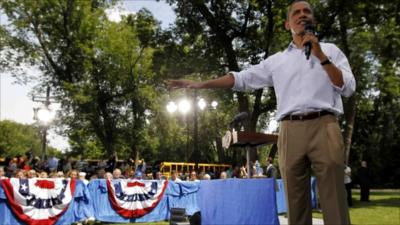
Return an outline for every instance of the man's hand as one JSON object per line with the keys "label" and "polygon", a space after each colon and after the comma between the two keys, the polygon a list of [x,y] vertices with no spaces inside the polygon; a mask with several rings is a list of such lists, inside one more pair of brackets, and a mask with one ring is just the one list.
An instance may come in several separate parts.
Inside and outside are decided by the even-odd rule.
{"label": "man's hand", "polygon": [[303,36],[302,45],[303,46],[308,42],[312,44],[311,53],[318,58],[321,62],[327,59],[327,57],[323,52],[320,46],[318,38],[313,34],[310,32],[308,33],[307,33]]}
{"label": "man's hand", "polygon": [[234,77],[230,72],[226,75],[215,79],[210,80],[200,81],[195,81],[183,79],[175,80],[169,80],[168,83],[169,88],[174,89],[184,88],[197,89],[204,89],[211,88],[209,89],[222,88],[232,88],[234,85],[235,79],[234,81]]}
{"label": "man's hand", "polygon": [[190,80],[182,79],[178,80],[169,80],[168,83],[169,88],[176,89],[183,88],[198,89],[202,88],[202,82],[198,82]]}
{"label": "man's hand", "polygon": [[[303,37],[302,43],[303,47],[305,43],[310,42],[312,45],[312,54],[317,57],[320,61],[321,62],[322,62],[329,58],[326,56],[322,50],[317,37],[314,34],[310,33],[306,33]],[[343,87],[344,83],[342,71],[337,68],[333,63],[330,64],[322,66],[327,73],[332,83],[336,86],[340,88]]]}

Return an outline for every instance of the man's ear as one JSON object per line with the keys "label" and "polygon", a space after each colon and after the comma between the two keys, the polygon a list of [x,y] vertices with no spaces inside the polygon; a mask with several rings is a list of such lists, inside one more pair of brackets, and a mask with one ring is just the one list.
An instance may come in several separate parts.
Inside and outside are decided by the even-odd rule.
{"label": "man's ear", "polygon": [[285,20],[285,28],[286,30],[290,30],[290,26],[288,20]]}

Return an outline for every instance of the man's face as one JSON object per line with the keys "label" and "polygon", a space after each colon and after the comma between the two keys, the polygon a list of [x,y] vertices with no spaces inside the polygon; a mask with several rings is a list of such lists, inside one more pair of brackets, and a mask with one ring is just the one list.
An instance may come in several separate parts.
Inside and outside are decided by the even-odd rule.
{"label": "man's face", "polygon": [[362,167],[367,167],[367,162],[366,161],[362,161],[361,164]]}
{"label": "man's face", "polygon": [[221,172],[220,178],[222,179],[226,179],[227,177],[227,175],[224,171],[222,174]]}
{"label": "man's face", "polygon": [[299,35],[305,32],[304,31],[305,24],[314,23],[314,19],[313,12],[309,3],[305,2],[295,2],[297,3],[293,3],[291,8],[289,12],[288,13],[288,17],[286,21],[285,22],[285,28],[298,35]]}
{"label": "man's face", "polygon": [[25,177],[23,172],[21,171],[19,171],[16,175],[16,177],[21,179]]}
{"label": "man's face", "polygon": [[29,171],[28,174],[28,178],[32,178],[36,177],[36,173],[33,171]]}
{"label": "man's face", "polygon": [[119,178],[121,175],[121,171],[119,170],[114,170],[113,175],[114,178]]}
{"label": "man's face", "polygon": [[70,174],[70,178],[77,178],[78,176],[77,172],[76,171],[72,171]]}

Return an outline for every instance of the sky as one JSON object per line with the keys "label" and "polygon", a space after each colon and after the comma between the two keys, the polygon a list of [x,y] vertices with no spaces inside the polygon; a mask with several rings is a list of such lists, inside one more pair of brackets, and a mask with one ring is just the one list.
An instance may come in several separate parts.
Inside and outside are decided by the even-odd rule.
{"label": "sky", "polygon": [[[14,83],[16,80],[8,73],[2,73],[0,76],[0,120],[12,120],[20,123],[29,124],[34,123],[33,116],[33,108],[38,106],[41,104],[33,102],[29,94],[32,90],[33,84],[23,85]],[[163,29],[167,28],[175,21],[175,14],[171,7],[165,1],[145,0],[125,0],[113,9],[107,11],[108,18],[113,21],[119,21],[121,15],[125,15],[136,12],[143,8],[147,8],[160,23]],[[50,145],[64,151],[68,149],[69,146],[66,138],[60,136],[50,129],[48,139]],[[24,68],[29,75],[39,75],[40,71],[31,67]],[[7,23],[6,17],[0,11],[0,24],[3,25]],[[271,125],[267,131],[270,132],[276,128],[276,121],[272,121]],[[60,107],[56,104],[52,104],[53,109],[57,110]]]}

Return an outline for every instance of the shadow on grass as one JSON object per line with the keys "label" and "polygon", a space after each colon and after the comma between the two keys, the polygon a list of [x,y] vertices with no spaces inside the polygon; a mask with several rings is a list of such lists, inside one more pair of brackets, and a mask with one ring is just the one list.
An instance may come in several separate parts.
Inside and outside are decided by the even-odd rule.
{"label": "shadow on grass", "polygon": [[[363,202],[356,200],[355,202],[354,197],[358,197],[357,195],[353,195],[353,206],[350,208],[359,208],[378,207],[376,206],[383,207],[400,207],[400,195],[396,193],[373,193],[371,197],[369,202]],[[386,197],[384,198],[380,198],[381,196]],[[378,199],[375,198],[378,197]]]}
{"label": "shadow on grass", "polygon": [[[370,194],[376,196],[399,196],[400,198],[400,189],[399,191],[383,192],[379,192],[371,191]],[[357,194],[359,194],[358,192]]]}
{"label": "shadow on grass", "polygon": [[392,198],[378,199],[373,199],[368,202],[354,201],[353,199],[353,206],[350,208],[364,208],[380,206],[381,207],[400,207],[400,197],[390,197]]}

